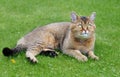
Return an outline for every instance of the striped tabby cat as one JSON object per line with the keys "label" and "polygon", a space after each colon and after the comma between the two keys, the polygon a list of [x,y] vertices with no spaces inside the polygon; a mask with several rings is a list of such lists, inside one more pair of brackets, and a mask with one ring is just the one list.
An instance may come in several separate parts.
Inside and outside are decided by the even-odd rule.
{"label": "striped tabby cat", "polygon": [[71,15],[71,22],[65,22],[53,23],[40,27],[39,27],[35,29],[34,30],[23,37],[18,41],[16,47],[11,49],[7,47],[3,48],[3,52],[4,56],[12,56],[17,53],[23,50],[26,50],[26,57],[30,59],[29,60],[33,62],[33,63],[37,63],[38,61],[35,56],[36,56],[41,53],[44,54],[50,54],[52,56],[56,56],[57,54],[54,49],[59,48],[63,53],[73,57],[77,59],[78,60],[83,61],[87,61],[88,59],[85,54],[86,54],[93,59],[94,59],[98,60],[99,58],[95,55],[93,49],[94,51],[95,37],[95,29],[96,27],[94,22],[95,16],[96,13],[94,12],[89,16],[79,16],[75,14],[77,13],[72,12]]}

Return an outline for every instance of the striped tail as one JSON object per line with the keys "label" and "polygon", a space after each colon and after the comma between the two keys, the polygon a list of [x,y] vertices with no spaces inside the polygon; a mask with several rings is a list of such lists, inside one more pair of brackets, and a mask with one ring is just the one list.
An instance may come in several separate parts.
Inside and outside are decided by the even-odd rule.
{"label": "striped tail", "polygon": [[22,45],[20,45],[16,46],[16,47],[11,49],[7,47],[3,48],[2,52],[4,56],[8,56],[6,57],[12,56],[17,54],[21,51],[25,49]]}

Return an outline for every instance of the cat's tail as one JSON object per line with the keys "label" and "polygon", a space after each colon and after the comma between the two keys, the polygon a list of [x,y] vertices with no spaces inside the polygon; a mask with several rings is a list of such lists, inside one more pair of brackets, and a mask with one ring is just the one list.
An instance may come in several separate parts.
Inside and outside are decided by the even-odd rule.
{"label": "cat's tail", "polygon": [[20,52],[24,50],[25,50],[24,46],[20,45],[15,46],[17,47],[11,49],[7,47],[3,48],[2,52],[4,56],[8,56],[6,57],[12,56],[19,53]]}

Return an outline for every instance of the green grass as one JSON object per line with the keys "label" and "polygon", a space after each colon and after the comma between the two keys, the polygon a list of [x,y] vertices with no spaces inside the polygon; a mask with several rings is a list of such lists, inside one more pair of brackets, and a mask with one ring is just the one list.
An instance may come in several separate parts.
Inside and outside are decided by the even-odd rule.
{"label": "green grass", "polygon": [[[61,52],[58,57],[54,58],[51,58],[43,56],[38,56],[37,58],[39,62],[39,63],[34,65],[29,63],[25,58],[25,54],[23,53],[22,53],[16,57],[12,57],[8,58],[4,57],[1,52],[0,55],[0,77],[119,77],[120,75],[120,37],[119,39],[120,31],[120,1],[118,0],[0,0],[0,50],[2,53],[2,48],[5,47],[14,47],[18,39],[27,33],[35,28],[35,27],[44,25],[50,23],[55,22],[70,21],[70,14],[73,10],[74,11],[80,15],[90,15],[94,10],[97,14],[97,16],[95,22],[97,26],[96,33],[96,37],[95,54],[99,56],[101,60],[97,61],[93,61],[90,58],[88,62],[84,63],[80,62],[73,58],[62,54]],[[15,59],[16,63],[13,63],[9,60],[14,59]]]}

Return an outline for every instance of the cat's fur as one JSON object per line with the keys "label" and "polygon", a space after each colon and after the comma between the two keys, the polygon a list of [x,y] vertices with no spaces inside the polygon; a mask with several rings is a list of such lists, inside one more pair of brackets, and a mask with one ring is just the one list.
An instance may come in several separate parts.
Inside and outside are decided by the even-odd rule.
{"label": "cat's fur", "polygon": [[38,61],[35,56],[36,56],[42,52],[52,52],[56,51],[53,49],[57,48],[61,49],[61,51],[65,54],[72,56],[77,59],[81,61],[87,61],[88,59],[84,54],[83,56],[84,52],[86,54],[93,59],[94,59],[98,60],[99,58],[94,54],[93,49],[94,51],[95,35],[95,29],[96,27],[94,23],[95,15],[95,13],[93,13],[89,16],[88,17],[82,16],[78,16],[73,12],[72,11],[71,16],[72,21],[70,22],[64,22],[48,24],[48,25],[40,27],[37,28],[20,39],[17,43],[16,47],[12,49],[6,48],[3,49],[3,53],[5,56],[9,56],[13,55],[18,52],[19,52],[24,49],[26,50],[26,57],[27,57],[33,62],[38,62]]}

